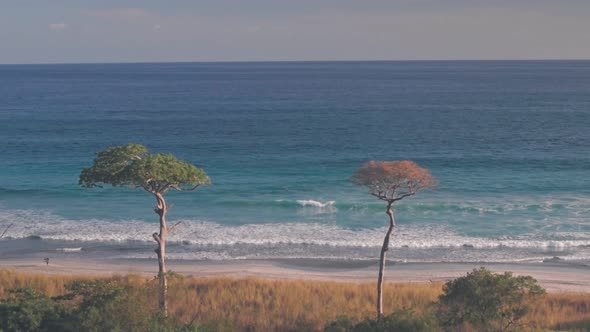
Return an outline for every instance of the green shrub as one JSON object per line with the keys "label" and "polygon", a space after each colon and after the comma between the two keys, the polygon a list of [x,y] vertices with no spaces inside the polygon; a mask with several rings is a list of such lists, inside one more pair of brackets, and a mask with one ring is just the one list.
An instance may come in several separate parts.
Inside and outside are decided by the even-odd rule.
{"label": "green shrub", "polygon": [[9,291],[10,296],[0,301],[0,331],[58,331],[67,329],[67,323],[71,318],[66,307],[46,296],[30,288],[16,288]]}
{"label": "green shrub", "polygon": [[390,331],[401,332],[434,332],[439,330],[436,320],[432,315],[428,314],[420,316],[415,314],[413,310],[404,309],[396,311],[389,315],[376,319],[369,319],[362,321],[355,325],[353,325],[351,320],[345,317],[340,317],[336,320],[326,324],[324,331],[327,332],[386,332]]}
{"label": "green shrub", "polygon": [[354,325],[353,323],[348,317],[344,316],[340,316],[335,320],[331,322],[327,323],[324,329],[325,332],[347,332],[352,331]]}
{"label": "green shrub", "polygon": [[475,270],[463,277],[458,278],[447,283],[443,288],[443,293],[439,298],[437,313],[442,326],[448,331],[456,331],[466,327],[470,327],[478,331],[504,331],[522,328],[519,323],[522,318],[529,312],[532,302],[545,294],[545,290],[538,285],[536,280],[529,276],[514,276],[509,271],[502,274],[495,274],[483,267]]}
{"label": "green shrub", "polygon": [[152,295],[149,287],[131,287],[122,280],[114,279],[99,279],[93,280],[76,281],[66,286],[68,293],[59,297],[51,298],[41,294],[30,288],[18,288],[9,291],[10,296],[0,301],[0,332],[24,331],[99,332],[105,331],[176,332],[186,332],[209,331],[192,324],[183,326],[177,323],[175,319],[160,316],[158,308],[147,300]]}
{"label": "green shrub", "polygon": [[78,304],[75,311],[75,318],[81,330],[90,332],[111,331],[148,331],[152,323],[154,314],[141,291],[126,284],[122,280],[112,279],[98,279],[86,281],[77,281],[67,286],[68,293],[64,298],[74,301]]}

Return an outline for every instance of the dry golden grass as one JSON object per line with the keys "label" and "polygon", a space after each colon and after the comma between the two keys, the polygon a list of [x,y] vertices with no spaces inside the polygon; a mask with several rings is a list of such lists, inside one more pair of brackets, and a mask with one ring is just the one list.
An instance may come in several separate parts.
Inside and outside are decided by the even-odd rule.
{"label": "dry golden grass", "polygon": [[[321,330],[325,323],[343,315],[357,321],[374,315],[375,287],[374,283],[354,283],[310,281],[216,278],[190,278],[176,277],[171,280],[169,293],[170,313],[178,318],[180,322],[186,323],[193,320],[204,323],[212,321],[221,321],[240,330],[271,331],[286,331]],[[526,320],[530,327],[553,329],[574,329],[590,321],[590,294],[582,293],[553,293],[547,295],[533,310]],[[441,292],[441,284],[411,283],[397,284],[389,283],[384,286],[384,308],[388,311],[404,308],[414,308],[417,313],[425,312]],[[22,273],[9,270],[0,270],[0,297],[4,297],[8,289],[15,287],[32,287],[51,296],[65,293],[65,285],[73,280],[92,278],[88,276],[75,277],[71,276]],[[140,293],[136,303],[155,307],[156,293]],[[138,286],[145,285],[148,280],[143,277],[130,275],[122,277],[115,277],[131,285]]]}
{"label": "dry golden grass", "polygon": [[581,331],[588,331],[587,329],[590,325],[590,294],[586,293],[549,293],[541,302],[537,304],[531,313],[530,321],[534,326],[562,330],[575,330],[583,326],[587,328]]}
{"label": "dry golden grass", "polygon": [[[232,279],[228,278],[200,279],[187,278],[174,283],[170,290],[171,312],[184,321],[195,314],[201,320],[227,320],[235,326],[245,329],[262,330],[266,331],[273,330],[300,329],[305,326],[312,330],[321,330],[326,322],[334,319],[338,316],[345,315],[356,320],[374,316],[375,285],[366,283],[346,283],[311,281],[275,281],[256,279]],[[437,297],[441,290],[441,285],[425,284],[387,284],[384,290],[384,307],[390,310],[415,307],[418,312],[423,311]]]}
{"label": "dry golden grass", "polygon": [[77,280],[85,278],[80,276],[76,277],[59,275],[60,276],[41,274],[37,274],[17,272],[13,270],[0,270],[0,297],[5,297],[7,290],[19,287],[30,287],[40,291],[50,296],[60,295],[64,293],[66,284],[74,280]]}

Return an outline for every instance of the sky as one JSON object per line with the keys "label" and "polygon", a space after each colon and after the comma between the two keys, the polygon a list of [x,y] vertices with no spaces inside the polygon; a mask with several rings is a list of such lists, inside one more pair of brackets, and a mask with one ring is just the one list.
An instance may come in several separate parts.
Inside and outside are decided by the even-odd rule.
{"label": "sky", "polygon": [[0,63],[170,62],[175,61],[260,61],[333,60],[416,60],[507,59],[590,59],[590,0],[273,0],[0,0]]}

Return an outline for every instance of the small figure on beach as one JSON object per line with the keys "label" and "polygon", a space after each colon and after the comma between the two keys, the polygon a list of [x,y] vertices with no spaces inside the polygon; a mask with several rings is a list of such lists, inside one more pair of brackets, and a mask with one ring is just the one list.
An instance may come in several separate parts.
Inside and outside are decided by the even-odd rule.
{"label": "small figure on beach", "polygon": [[47,257],[45,258],[44,259],[44,260],[47,266],[49,264],[49,260],[51,260]]}

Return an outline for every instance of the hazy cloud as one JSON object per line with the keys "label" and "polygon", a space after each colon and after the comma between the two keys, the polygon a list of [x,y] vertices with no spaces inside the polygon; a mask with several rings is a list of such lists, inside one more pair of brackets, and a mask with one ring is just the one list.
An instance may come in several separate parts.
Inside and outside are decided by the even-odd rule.
{"label": "hazy cloud", "polygon": [[58,30],[62,30],[67,28],[67,24],[65,23],[52,23],[48,25],[49,29],[56,31]]}
{"label": "hazy cloud", "polygon": [[96,17],[112,19],[131,20],[147,18],[153,16],[147,10],[140,8],[118,8],[120,9],[98,10],[84,10],[81,12],[85,15]]}
{"label": "hazy cloud", "polygon": [[[25,1],[7,3],[0,12],[0,40],[4,41],[0,63],[31,62],[206,61],[279,60],[392,60],[441,59],[549,59],[590,58],[590,0],[555,1],[551,0],[288,0],[207,0],[199,1],[179,0],[165,1],[125,0],[76,1],[39,1],[39,10],[31,12]],[[49,31],[68,31],[68,38],[47,39],[43,26]],[[14,38],[12,31],[22,31],[18,38]]]}
{"label": "hazy cloud", "polygon": [[253,32],[257,32],[261,30],[262,29],[261,27],[256,25],[257,26],[252,26],[248,27],[248,31]]}

